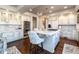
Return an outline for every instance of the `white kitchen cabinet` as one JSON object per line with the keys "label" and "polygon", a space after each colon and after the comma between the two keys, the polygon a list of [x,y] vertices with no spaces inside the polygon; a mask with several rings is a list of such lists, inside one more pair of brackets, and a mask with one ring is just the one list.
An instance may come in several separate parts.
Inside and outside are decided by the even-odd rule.
{"label": "white kitchen cabinet", "polygon": [[23,21],[30,21],[31,19],[31,17],[27,15],[23,15],[22,20]]}
{"label": "white kitchen cabinet", "polygon": [[17,15],[16,19],[17,17],[16,21],[18,25],[21,25],[22,23],[22,18],[23,16],[21,14],[17,13]]}
{"label": "white kitchen cabinet", "polygon": [[18,40],[22,38],[22,37],[19,31],[14,31],[16,32],[7,32],[3,33],[3,36],[1,37],[6,37],[8,43],[9,42],[10,42]]}
{"label": "white kitchen cabinet", "polygon": [[14,40],[22,39],[23,37],[22,31],[21,30],[17,30],[15,33],[15,37],[16,39]]}
{"label": "white kitchen cabinet", "polygon": [[67,25],[68,23],[68,16],[66,15],[63,15],[59,16],[59,24],[62,25]]}
{"label": "white kitchen cabinet", "polygon": [[56,20],[57,21],[52,21],[52,29],[58,29],[58,21]]}
{"label": "white kitchen cabinet", "polygon": [[77,31],[79,31],[79,24],[77,24],[76,27]]}
{"label": "white kitchen cabinet", "polygon": [[69,17],[68,21],[69,19],[69,24],[74,24],[72,25],[76,24],[77,20],[76,17],[77,16],[73,14],[69,14],[68,19]]}
{"label": "white kitchen cabinet", "polygon": [[60,25],[63,24],[63,20],[64,16],[59,16],[58,19],[59,17],[58,21],[59,19],[59,23]]}
{"label": "white kitchen cabinet", "polygon": [[49,17],[49,19],[47,21],[47,25],[49,25],[50,23],[51,26],[52,27],[47,29],[58,29],[58,20],[56,16],[52,17],[54,16]]}
{"label": "white kitchen cabinet", "polygon": [[16,12],[12,11],[2,10],[0,10],[0,24],[15,24],[20,25],[21,23],[21,19],[22,21],[21,15]]}
{"label": "white kitchen cabinet", "polygon": [[8,22],[7,18],[7,14],[6,10],[0,10],[0,24],[6,24]]}
{"label": "white kitchen cabinet", "polygon": [[18,40],[23,38],[22,29],[19,29],[22,27],[19,25],[5,25],[7,26],[3,25],[0,25],[0,29],[1,27],[0,32],[3,33],[2,37],[6,37],[7,38],[7,42],[10,42]]}
{"label": "white kitchen cabinet", "polygon": [[21,16],[16,13],[8,12],[8,20],[9,18],[8,24],[15,24],[20,25],[21,23]]}
{"label": "white kitchen cabinet", "polygon": [[79,24],[77,22],[76,26],[77,34],[77,39],[79,42]]}
{"label": "white kitchen cabinet", "polygon": [[7,32],[3,33],[3,36],[1,37],[6,37],[7,41],[8,42],[12,42],[15,38],[14,37],[14,33],[12,32]]}
{"label": "white kitchen cabinet", "polygon": [[47,24],[51,24],[52,23],[50,19],[49,21],[48,19]]}
{"label": "white kitchen cabinet", "polygon": [[22,30],[19,30],[19,38],[17,39],[22,39],[23,37],[23,35]]}
{"label": "white kitchen cabinet", "polygon": [[61,30],[60,28],[62,37],[66,37],[73,40],[77,40],[77,32],[75,27],[77,26],[70,26],[64,25],[66,26],[61,26]]}
{"label": "white kitchen cabinet", "polygon": [[59,24],[62,25],[76,25],[76,15],[71,13],[67,14],[61,15],[59,17]]}

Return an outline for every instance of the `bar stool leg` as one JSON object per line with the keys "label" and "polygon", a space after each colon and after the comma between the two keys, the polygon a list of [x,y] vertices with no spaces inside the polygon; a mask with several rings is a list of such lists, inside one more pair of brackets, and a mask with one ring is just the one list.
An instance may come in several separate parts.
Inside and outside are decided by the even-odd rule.
{"label": "bar stool leg", "polygon": [[32,44],[30,42],[30,46],[29,50],[30,54],[32,53],[31,49],[32,51]]}
{"label": "bar stool leg", "polygon": [[44,51],[43,48],[43,43],[41,43],[42,51]]}
{"label": "bar stool leg", "polygon": [[35,45],[35,54],[37,54],[37,45]]}

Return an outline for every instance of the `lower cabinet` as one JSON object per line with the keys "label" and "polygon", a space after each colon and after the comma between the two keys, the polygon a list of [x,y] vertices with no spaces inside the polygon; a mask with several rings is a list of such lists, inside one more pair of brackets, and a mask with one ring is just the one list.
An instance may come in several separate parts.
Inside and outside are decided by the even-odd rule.
{"label": "lower cabinet", "polygon": [[22,34],[21,35],[19,31],[14,31],[16,32],[7,32],[3,34],[3,37],[6,37],[8,43],[9,42],[10,42],[18,40],[22,38],[22,35],[21,37]]}
{"label": "lower cabinet", "polygon": [[77,26],[61,26],[61,30],[60,28],[62,37],[67,37],[69,39],[73,40],[77,40],[79,38],[77,37],[78,35],[75,27]]}

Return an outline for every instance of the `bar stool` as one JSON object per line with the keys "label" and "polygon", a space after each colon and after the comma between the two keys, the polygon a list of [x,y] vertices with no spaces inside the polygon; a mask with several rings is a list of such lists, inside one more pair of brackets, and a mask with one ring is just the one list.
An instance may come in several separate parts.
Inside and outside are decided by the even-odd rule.
{"label": "bar stool", "polygon": [[[31,42],[30,47],[30,52],[31,54],[31,50],[32,44],[37,45],[41,44],[42,49],[43,51],[43,45],[44,39],[40,38],[37,34],[37,33],[33,31],[29,31],[28,33],[30,40],[30,44]],[[37,52],[37,51],[36,50],[36,52]]]}
{"label": "bar stool", "polygon": [[6,54],[7,52],[7,46],[6,39],[4,38],[0,38],[0,54]]}

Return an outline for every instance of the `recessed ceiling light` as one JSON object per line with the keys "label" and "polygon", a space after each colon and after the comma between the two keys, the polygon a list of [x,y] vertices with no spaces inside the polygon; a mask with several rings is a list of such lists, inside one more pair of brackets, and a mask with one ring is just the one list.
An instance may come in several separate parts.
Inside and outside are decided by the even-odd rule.
{"label": "recessed ceiling light", "polygon": [[64,5],[64,9],[67,9],[69,7],[65,6]]}
{"label": "recessed ceiling light", "polygon": [[30,11],[32,11],[31,7],[29,10]]}
{"label": "recessed ceiling light", "polygon": [[52,9],[55,7],[51,6],[51,10]]}

